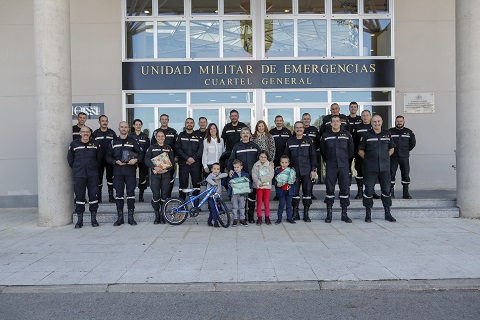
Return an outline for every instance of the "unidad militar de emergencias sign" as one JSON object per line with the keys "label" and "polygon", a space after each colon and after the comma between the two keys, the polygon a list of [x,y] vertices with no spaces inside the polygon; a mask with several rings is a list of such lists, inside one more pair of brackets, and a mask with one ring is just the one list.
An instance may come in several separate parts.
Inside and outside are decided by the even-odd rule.
{"label": "unidad militar de emergencias sign", "polygon": [[353,60],[280,60],[230,61],[192,61],[170,62],[123,62],[123,90],[151,90],[174,89],[236,89],[240,88],[253,89],[294,88],[377,88],[394,87],[394,59],[357,59]]}

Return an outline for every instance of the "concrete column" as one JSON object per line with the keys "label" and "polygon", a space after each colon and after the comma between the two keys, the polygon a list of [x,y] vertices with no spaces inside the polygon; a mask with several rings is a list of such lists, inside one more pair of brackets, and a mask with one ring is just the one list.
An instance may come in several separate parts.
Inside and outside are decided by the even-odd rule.
{"label": "concrete column", "polygon": [[455,0],[456,18],[456,110],[457,114],[456,133],[457,200],[457,204],[460,209],[460,216],[468,218],[480,218],[480,123],[477,118],[480,100],[480,0]]}
{"label": "concrete column", "polygon": [[66,160],[67,150],[72,137],[71,94],[71,62],[70,29],[70,0],[34,0],[35,73],[36,77],[37,153],[39,226],[62,226],[72,222],[73,202],[73,187],[70,169]]}

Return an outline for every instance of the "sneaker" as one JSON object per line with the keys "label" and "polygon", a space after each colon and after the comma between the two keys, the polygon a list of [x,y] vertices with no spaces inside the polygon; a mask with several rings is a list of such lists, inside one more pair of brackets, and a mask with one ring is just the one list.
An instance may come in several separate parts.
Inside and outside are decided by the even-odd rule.
{"label": "sneaker", "polygon": [[244,220],[240,220],[240,224],[243,226],[248,227],[248,225],[246,221]]}
{"label": "sneaker", "polygon": [[296,224],[296,222],[292,219],[287,219],[287,223],[288,222],[292,224]]}
{"label": "sneaker", "polygon": [[213,227],[213,225],[212,220],[208,220],[208,223],[207,221],[208,226]]}
{"label": "sneaker", "polygon": [[232,226],[237,226],[238,222],[238,220],[234,220],[232,224]]}
{"label": "sneaker", "polygon": [[267,225],[271,225],[271,222],[269,217],[265,217],[265,224]]}
{"label": "sneaker", "polygon": [[218,222],[219,221],[215,221],[214,223],[214,227],[217,228],[221,227],[220,226]]}
{"label": "sneaker", "polygon": [[279,219],[275,221],[274,224],[277,225],[281,223],[282,221]]}

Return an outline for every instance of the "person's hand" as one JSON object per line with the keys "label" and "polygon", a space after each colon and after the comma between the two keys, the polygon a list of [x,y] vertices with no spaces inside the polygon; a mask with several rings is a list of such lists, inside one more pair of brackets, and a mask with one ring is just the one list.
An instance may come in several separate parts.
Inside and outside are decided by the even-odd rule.
{"label": "person's hand", "polygon": [[282,184],[281,183],[277,183],[277,187],[282,187]]}
{"label": "person's hand", "polygon": [[229,176],[232,177],[233,177],[234,173],[234,171],[232,170],[229,171]]}
{"label": "person's hand", "polygon": [[192,157],[189,157],[186,162],[187,165],[190,165],[196,162],[195,161]]}
{"label": "person's hand", "polygon": [[214,186],[217,187],[218,185],[218,183],[215,183]]}
{"label": "person's hand", "polygon": [[138,159],[131,159],[130,161],[129,159],[128,165],[135,165],[138,161]]}
{"label": "person's hand", "polygon": [[317,177],[317,173],[314,171],[313,170],[310,174],[310,179],[316,179]]}
{"label": "person's hand", "polygon": [[116,164],[121,166],[126,165],[126,164],[119,160],[118,161],[117,159]]}
{"label": "person's hand", "polygon": [[204,170],[207,174],[211,172],[210,171],[208,167],[205,167]]}

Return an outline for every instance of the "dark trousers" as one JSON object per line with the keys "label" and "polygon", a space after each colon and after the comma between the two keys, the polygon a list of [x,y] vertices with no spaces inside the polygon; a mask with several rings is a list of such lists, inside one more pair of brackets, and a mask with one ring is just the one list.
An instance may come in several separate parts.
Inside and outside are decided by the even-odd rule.
{"label": "dark trousers", "polygon": [[152,199],[151,203],[154,210],[160,210],[161,203],[168,199],[168,196],[170,192],[170,173],[169,172],[162,174],[151,174],[150,179],[150,186],[152,193]]}
{"label": "dark trousers", "polygon": [[148,185],[149,169],[144,162],[138,164],[139,172],[138,188],[143,191],[146,190],[146,189]]}
{"label": "dark trousers", "polygon": [[391,184],[395,184],[396,176],[396,172],[398,168],[398,166],[400,166],[401,176],[401,181],[402,185],[406,185],[410,184],[410,177],[409,175],[410,171],[409,158],[407,157],[391,157],[390,160],[390,168],[391,180]]}
{"label": "dark trousers", "polygon": [[390,171],[379,171],[381,172],[373,171],[365,171],[363,179],[365,187],[363,198],[363,206],[367,208],[373,208],[373,196],[374,188],[377,178],[380,183],[381,191],[381,197],[382,203],[384,207],[391,207],[392,203],[390,192],[390,186],[391,180],[390,175]]}
{"label": "dark trousers", "polygon": [[303,200],[302,201],[304,206],[310,206],[312,203],[311,195],[312,185],[313,185],[309,175],[304,175],[302,176],[297,176],[297,178],[295,184],[295,194],[293,197],[292,204],[294,207],[298,207],[300,202],[300,198],[299,194],[300,190],[300,184],[302,187],[302,196]]}
{"label": "dark trousers", "polygon": [[356,178],[356,180],[360,180],[363,179],[363,157],[362,159],[359,155],[355,155],[355,164],[354,166],[357,173]]}
{"label": "dark trousers", "polygon": [[217,212],[215,208],[215,203],[212,197],[210,197],[208,198],[209,212],[209,220],[212,220],[212,218],[215,222],[218,221],[218,216]]}
{"label": "dark trousers", "polygon": [[327,162],[326,169],[326,176],[325,180],[326,188],[326,196],[324,201],[327,205],[327,207],[333,205],[335,197],[335,186],[338,180],[339,189],[340,189],[339,195],[341,207],[347,207],[350,205],[349,194],[350,178],[349,171],[349,167],[344,167],[340,168],[331,166]]}
{"label": "dark trousers", "polygon": [[128,210],[135,210],[135,197],[136,179],[135,175],[115,175],[113,180],[113,184],[116,194],[115,202],[116,200],[117,211],[123,210],[124,204],[124,190],[126,186],[127,196],[126,198]]}
{"label": "dark trousers", "polygon": [[113,170],[114,166],[110,164],[107,163],[105,158],[102,158],[98,168],[98,192],[100,193],[102,192],[103,182],[103,174],[105,170],[106,172],[106,176],[107,184],[109,187],[113,186]]}
{"label": "dark trousers", "polygon": [[[191,179],[193,189],[198,189],[193,192],[193,195],[198,195],[200,191],[199,188],[199,184],[202,179],[202,174],[203,168],[200,161],[196,161],[193,165],[179,165],[179,179],[180,189],[184,189],[188,188],[189,176]],[[180,198],[184,200],[186,199],[186,193],[180,190],[179,194]]]}
{"label": "dark trousers", "polygon": [[75,204],[75,213],[80,214],[85,212],[86,196],[86,190],[88,190],[89,208],[89,212],[96,212],[98,209],[98,200],[97,196],[98,192],[98,176],[93,176],[91,177],[74,177],[74,182]]}
{"label": "dark trousers", "polygon": [[283,211],[284,206],[286,205],[286,209],[287,219],[292,220],[292,213],[293,215],[292,204],[293,196],[289,194],[289,190],[282,190],[282,195],[278,197],[279,201],[277,213],[277,219],[280,220],[282,219]]}

